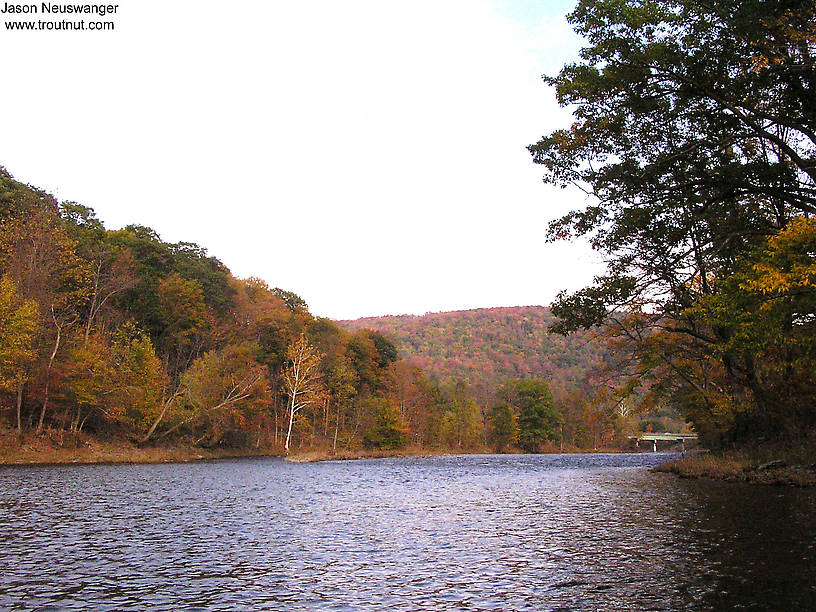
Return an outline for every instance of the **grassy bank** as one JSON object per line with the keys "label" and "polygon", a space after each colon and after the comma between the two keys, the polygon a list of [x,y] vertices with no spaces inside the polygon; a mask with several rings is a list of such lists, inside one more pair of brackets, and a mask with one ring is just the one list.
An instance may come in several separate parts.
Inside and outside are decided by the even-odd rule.
{"label": "grassy bank", "polygon": [[763,447],[730,451],[719,453],[706,453],[692,454],[683,458],[665,463],[656,467],[654,471],[672,473],[684,478],[708,478],[727,481],[771,485],[816,486],[816,454],[808,443],[797,447]]}
{"label": "grassy bank", "polygon": [[75,436],[62,435],[58,432],[45,432],[40,435],[28,434],[19,440],[13,430],[0,430],[0,465],[86,464],[111,463],[163,463],[252,456],[279,455],[277,449],[251,448],[211,448],[207,449],[181,443],[152,446],[139,446],[126,439],[111,439],[101,440],[91,436],[82,434]]}

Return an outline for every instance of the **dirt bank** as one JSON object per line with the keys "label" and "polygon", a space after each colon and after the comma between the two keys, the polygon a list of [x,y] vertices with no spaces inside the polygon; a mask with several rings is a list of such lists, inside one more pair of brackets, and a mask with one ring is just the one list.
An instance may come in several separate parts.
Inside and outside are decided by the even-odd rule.
{"label": "dirt bank", "polygon": [[0,430],[0,465],[82,464],[111,463],[155,463],[178,462],[237,457],[258,456],[272,456],[281,454],[274,449],[252,448],[241,449],[229,448],[214,448],[206,449],[190,445],[176,444],[157,446],[138,446],[126,439],[100,440],[88,435],[81,435],[76,437],[60,436],[59,432],[45,432],[41,435],[27,434],[20,440],[12,430]]}

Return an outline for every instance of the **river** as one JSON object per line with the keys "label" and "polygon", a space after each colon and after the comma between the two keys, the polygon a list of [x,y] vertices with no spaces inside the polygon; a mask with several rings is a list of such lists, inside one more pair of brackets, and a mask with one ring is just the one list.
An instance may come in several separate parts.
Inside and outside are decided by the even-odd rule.
{"label": "river", "polygon": [[648,471],[649,467],[672,456],[657,454],[469,456],[292,464],[276,459],[242,459],[184,464],[23,467],[0,468],[0,609],[308,609],[331,610],[378,609],[568,610],[799,609],[816,607],[816,491],[685,480]]}

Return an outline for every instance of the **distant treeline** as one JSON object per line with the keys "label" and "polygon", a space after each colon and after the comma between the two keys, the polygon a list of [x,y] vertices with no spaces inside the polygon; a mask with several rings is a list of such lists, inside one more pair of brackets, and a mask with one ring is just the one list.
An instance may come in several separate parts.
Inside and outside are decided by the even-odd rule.
{"label": "distant treeline", "polygon": [[[417,363],[431,380],[444,382],[461,381],[466,382],[484,411],[489,440],[494,446],[503,444],[501,417],[496,411],[506,395],[506,382],[520,379],[547,381],[558,415],[555,431],[547,439],[567,448],[627,447],[627,435],[646,428],[658,431],[681,431],[687,426],[668,401],[657,401],[646,393],[646,386],[628,387],[626,360],[632,356],[609,344],[607,334],[600,329],[579,330],[567,336],[554,333],[549,329],[557,320],[546,306],[516,306],[487,308],[419,315],[392,315],[337,322],[348,331],[374,329],[392,339],[402,355]],[[518,422],[519,409],[514,407],[515,418]]]}
{"label": "distant treeline", "polygon": [[339,325],[351,331],[368,328],[377,330],[393,339],[403,354],[411,356],[428,374],[443,379],[463,380],[472,385],[488,384],[495,389],[497,381],[518,378],[541,378],[549,381],[554,394],[559,396],[570,388],[587,380],[587,374],[608,362],[608,349],[595,333],[580,331],[567,337],[550,332],[549,328],[556,320],[548,308],[543,306],[517,306],[488,308],[424,314],[371,317],[348,321],[338,321]]}

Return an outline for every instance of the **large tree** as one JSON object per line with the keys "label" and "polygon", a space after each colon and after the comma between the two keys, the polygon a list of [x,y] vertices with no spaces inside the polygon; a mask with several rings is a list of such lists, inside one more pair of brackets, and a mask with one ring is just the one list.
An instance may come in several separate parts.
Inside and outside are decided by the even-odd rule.
{"label": "large tree", "polygon": [[[709,3],[696,0],[582,0],[569,18],[587,42],[580,59],[546,81],[555,86],[560,103],[574,108],[573,126],[554,132],[530,147],[535,161],[546,168],[545,180],[561,186],[576,185],[589,194],[588,205],[552,223],[550,239],[584,236],[607,258],[607,271],[591,286],[572,295],[562,294],[554,305],[560,332],[610,322],[644,354],[644,369],[662,369],[665,392],[685,401],[684,409],[701,424],[719,411],[750,405],[746,414],[764,410],[781,381],[761,377],[755,352],[745,345],[740,350],[722,351],[734,334],[732,322],[702,317],[695,306],[727,289],[727,279],[744,267],[746,259],[794,219],[816,213],[816,10],[812,1],[730,0]],[[731,420],[716,435],[735,434]],[[791,324],[781,321],[776,333],[785,334]]]}

